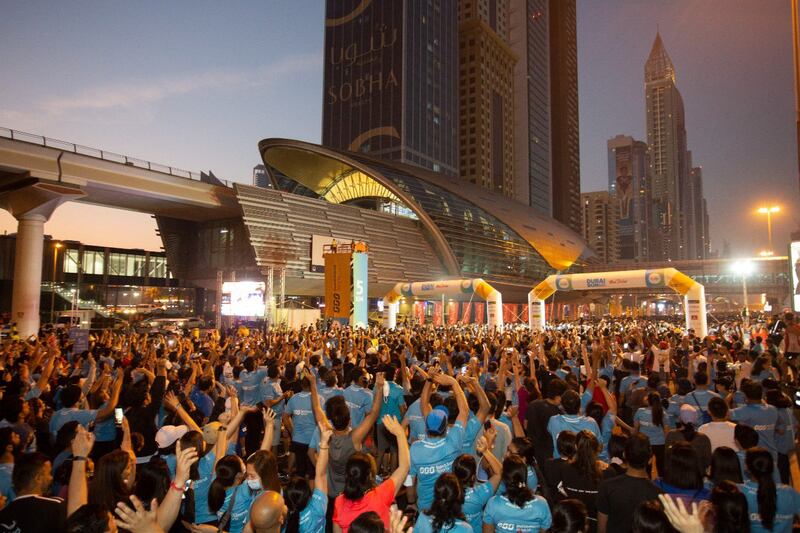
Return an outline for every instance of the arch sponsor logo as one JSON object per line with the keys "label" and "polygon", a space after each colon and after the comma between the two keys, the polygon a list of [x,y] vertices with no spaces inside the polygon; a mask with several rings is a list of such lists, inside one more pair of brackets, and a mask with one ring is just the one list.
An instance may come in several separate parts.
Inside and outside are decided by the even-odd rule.
{"label": "arch sponsor logo", "polygon": [[665,278],[663,273],[659,271],[645,271],[645,280],[647,288],[658,287],[665,287]]}

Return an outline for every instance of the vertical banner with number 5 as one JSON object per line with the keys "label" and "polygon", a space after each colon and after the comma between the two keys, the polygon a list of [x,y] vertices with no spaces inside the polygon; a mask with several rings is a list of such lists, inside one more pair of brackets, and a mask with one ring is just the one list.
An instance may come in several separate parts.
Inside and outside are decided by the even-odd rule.
{"label": "vertical banner with number 5", "polygon": [[351,326],[364,328],[368,327],[368,255],[365,253],[352,253],[352,260],[353,301],[353,312],[351,318]]}

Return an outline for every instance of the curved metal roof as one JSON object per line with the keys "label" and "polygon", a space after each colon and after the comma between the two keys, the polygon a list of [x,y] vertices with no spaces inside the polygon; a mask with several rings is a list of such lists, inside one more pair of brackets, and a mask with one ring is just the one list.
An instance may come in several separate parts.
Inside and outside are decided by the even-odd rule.
{"label": "curved metal roof", "polygon": [[443,252],[447,255],[448,270],[456,269],[455,275],[460,275],[460,267],[446,238],[417,199],[383,173],[389,170],[396,175],[403,175],[442,190],[451,195],[478,208],[508,227],[530,246],[553,268],[559,271],[566,270],[579,259],[594,255],[583,239],[571,230],[553,219],[539,214],[530,207],[456,178],[452,178],[418,167],[381,159],[367,154],[346,152],[296,140],[273,138],[259,141],[259,149],[265,164],[278,170],[314,193],[322,197],[335,186],[337,180],[348,173],[362,172],[370,176],[415,213],[430,232]]}

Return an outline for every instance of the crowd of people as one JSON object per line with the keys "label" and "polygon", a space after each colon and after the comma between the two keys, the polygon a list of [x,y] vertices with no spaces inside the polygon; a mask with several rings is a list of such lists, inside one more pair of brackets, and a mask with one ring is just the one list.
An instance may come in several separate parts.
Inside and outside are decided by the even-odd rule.
{"label": "crowd of people", "polygon": [[557,324],[537,332],[520,325],[501,329],[472,325],[353,329],[335,324],[265,332],[243,327],[189,331],[166,335],[103,331],[90,336],[89,350],[77,352],[66,334],[54,332],[4,342],[0,348],[0,419],[0,526],[5,532],[130,532],[375,533],[503,532],[612,533],[790,532],[800,515],[800,494],[791,485],[795,448],[800,320],[789,313],[763,327],[744,327],[738,320],[719,324],[704,339],[674,323],[648,319],[615,319]]}

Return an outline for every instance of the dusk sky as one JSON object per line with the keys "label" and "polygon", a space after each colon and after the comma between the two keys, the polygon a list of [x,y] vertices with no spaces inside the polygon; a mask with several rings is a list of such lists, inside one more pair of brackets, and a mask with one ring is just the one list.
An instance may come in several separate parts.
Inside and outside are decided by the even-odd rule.
{"label": "dusk sky", "polygon": [[[247,2],[99,2],[5,2],[0,23],[0,126],[31,132],[195,171],[212,170],[218,177],[250,182],[252,167],[260,161],[256,142],[267,137],[285,137],[320,142],[322,92],[323,0],[262,0]],[[600,190],[608,186],[606,140],[621,132],[645,141],[643,67],[658,27],[676,69],[677,83],[685,104],[688,141],[696,165],[703,166],[705,195],[709,203],[712,251],[728,240],[735,255],[752,255],[766,245],[766,222],[754,213],[759,203],[778,203],[784,210],[775,220],[775,250],[783,253],[791,231],[800,227],[800,194],[798,182],[789,0],[578,0],[578,30],[582,190]],[[159,249],[161,244],[149,215],[73,204],[62,206],[44,227],[47,234],[92,244]],[[0,231],[16,232],[16,222],[6,211],[0,211]]]}

